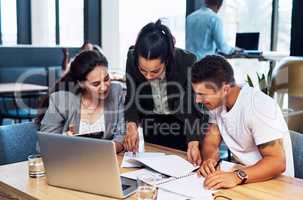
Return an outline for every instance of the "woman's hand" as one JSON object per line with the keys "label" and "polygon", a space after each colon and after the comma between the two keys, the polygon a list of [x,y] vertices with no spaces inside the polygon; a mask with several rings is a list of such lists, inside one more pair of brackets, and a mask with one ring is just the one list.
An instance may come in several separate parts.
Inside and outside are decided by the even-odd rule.
{"label": "woman's hand", "polygon": [[123,144],[119,142],[114,141],[116,142],[115,143],[116,153],[118,153],[124,150]]}
{"label": "woman's hand", "polygon": [[137,125],[133,122],[128,122],[127,125],[127,130],[124,142],[124,148],[128,151],[134,152],[138,152],[139,146],[139,136],[138,129]]}

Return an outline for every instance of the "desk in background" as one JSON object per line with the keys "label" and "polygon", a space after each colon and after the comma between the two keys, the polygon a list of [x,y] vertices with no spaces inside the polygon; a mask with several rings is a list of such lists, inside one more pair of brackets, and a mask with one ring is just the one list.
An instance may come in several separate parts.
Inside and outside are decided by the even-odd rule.
{"label": "desk in background", "polygon": [[48,90],[48,87],[46,86],[38,85],[34,84],[18,83],[0,83],[0,95],[3,94],[19,92],[44,92]]}
{"label": "desk in background", "polygon": [[46,86],[33,84],[21,83],[0,83],[0,125],[2,125],[3,119],[11,119],[17,122],[21,122],[21,120],[31,120],[35,119],[38,115],[39,100],[43,96],[48,95],[48,87]]}
{"label": "desk in background", "polygon": [[287,52],[268,51],[267,51],[263,52],[261,53],[263,54],[257,55],[244,55],[239,54],[227,55],[222,55],[227,59],[258,59],[259,61],[263,61],[278,62],[283,59],[289,56],[289,53]]}
{"label": "desk in background", "polygon": [[[52,199],[61,200],[61,199],[68,200],[109,200],[114,198],[107,197],[81,192],[60,188],[47,185],[46,178],[36,178],[38,179],[29,178],[28,173],[27,162],[16,163],[8,165],[0,166],[0,199],[8,199],[6,200],[17,199],[34,200],[38,199],[47,200],[54,200]],[[233,189],[222,190],[216,193],[217,200],[226,199],[219,197],[221,195],[229,198],[233,200],[253,200],[257,199],[276,200],[288,199],[297,200],[301,200],[303,196],[303,180],[284,176],[279,177],[269,181],[251,184],[247,184],[233,188]],[[163,152],[167,154],[175,154],[185,158],[187,153],[180,151],[156,145],[146,144],[145,149],[146,151],[159,152]],[[124,154],[118,154],[118,162],[121,163]],[[121,173],[134,170],[135,169],[129,169],[121,168]],[[134,195],[126,199],[131,200],[135,200],[136,196]]]}

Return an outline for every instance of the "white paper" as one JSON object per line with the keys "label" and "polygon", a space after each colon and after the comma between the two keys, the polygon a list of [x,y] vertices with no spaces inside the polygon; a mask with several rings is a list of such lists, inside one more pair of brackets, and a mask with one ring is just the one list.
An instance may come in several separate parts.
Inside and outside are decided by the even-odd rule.
{"label": "white paper", "polygon": [[155,171],[148,169],[147,169],[143,168],[145,169],[140,169],[135,171],[123,173],[122,172],[121,176],[127,178],[134,180],[136,180],[141,176],[147,175],[151,175],[156,178],[156,182],[150,184],[154,184],[156,185],[161,182],[164,181],[166,181],[170,179],[174,179],[176,178],[171,178],[163,175]]}
{"label": "white paper", "polygon": [[189,197],[183,196],[175,193],[169,192],[165,190],[161,189],[158,189],[158,191],[157,200],[191,200],[191,198]]}
{"label": "white paper", "polygon": [[165,156],[165,153],[147,152],[142,152],[134,154],[132,153],[134,152],[125,152],[124,155],[121,165],[122,168],[127,168],[142,167],[142,165],[141,163],[134,160],[134,158],[148,158],[161,156]]}
{"label": "white paper", "polygon": [[206,190],[203,185],[204,185],[204,179],[203,177],[199,177],[195,174],[192,175],[162,184],[158,185],[158,187],[167,191],[168,191],[186,196],[193,198],[200,199],[212,199],[212,192],[214,192],[210,190]]}
{"label": "white paper", "polygon": [[190,173],[199,167],[196,167],[186,160],[178,156],[174,155],[165,155],[167,156],[149,157],[138,157],[133,159],[142,163],[152,169],[165,175],[167,175],[173,177],[179,177],[184,176]]}

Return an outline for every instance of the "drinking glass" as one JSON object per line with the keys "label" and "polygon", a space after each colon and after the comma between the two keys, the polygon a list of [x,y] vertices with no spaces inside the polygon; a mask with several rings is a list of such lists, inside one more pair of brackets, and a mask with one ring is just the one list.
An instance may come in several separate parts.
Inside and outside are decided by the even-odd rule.
{"label": "drinking glass", "polygon": [[42,158],[40,154],[34,154],[36,155],[32,155],[28,156],[28,166],[29,176],[33,178],[41,177],[45,176],[45,170]]}

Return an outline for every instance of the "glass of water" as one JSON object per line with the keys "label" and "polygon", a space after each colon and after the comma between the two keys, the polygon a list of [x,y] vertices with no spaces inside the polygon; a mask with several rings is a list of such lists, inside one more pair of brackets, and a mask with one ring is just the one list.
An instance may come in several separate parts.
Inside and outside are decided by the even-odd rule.
{"label": "glass of water", "polygon": [[41,177],[45,176],[45,170],[41,155],[39,154],[34,154],[36,155],[32,155],[28,156],[28,166],[29,176],[33,178]]}
{"label": "glass of water", "polygon": [[155,176],[151,175],[142,175],[137,178],[138,189],[137,190],[137,200],[156,200],[157,198],[157,189],[155,185],[157,179]]}

